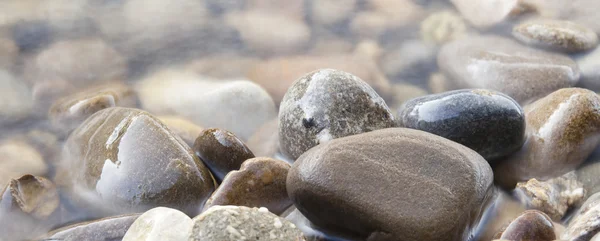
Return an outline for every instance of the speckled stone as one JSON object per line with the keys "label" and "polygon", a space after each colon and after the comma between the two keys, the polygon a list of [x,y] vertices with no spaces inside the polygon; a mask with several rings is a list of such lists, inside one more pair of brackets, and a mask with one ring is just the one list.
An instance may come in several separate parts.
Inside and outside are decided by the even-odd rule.
{"label": "speckled stone", "polygon": [[565,240],[576,241],[588,241],[597,234],[600,233],[600,194],[597,193],[589,197],[569,222],[567,227],[565,231],[561,237],[561,239]]}
{"label": "speckled stone", "polygon": [[579,206],[584,200],[586,193],[582,183],[578,182],[574,173],[570,172],[560,177],[541,182],[535,179],[530,179],[529,181],[517,183],[517,186],[513,192],[515,197],[517,197],[522,203],[526,205],[528,209],[535,209],[543,212],[550,216],[555,221],[560,221],[568,210]]}
{"label": "speckled stone", "polygon": [[194,143],[193,150],[198,157],[203,161],[213,174],[216,180],[220,183],[228,172],[235,170],[238,170],[244,161],[255,157],[251,150],[238,138],[232,133],[226,130],[214,128],[203,130]]}
{"label": "speckled stone", "polygon": [[495,90],[503,93],[513,98],[522,104],[532,102],[561,88],[573,87],[580,79],[580,73],[576,63],[568,57],[560,54],[550,53],[526,47],[510,39],[492,36],[469,36],[450,42],[442,47],[438,55],[438,65],[441,71],[448,77],[450,82],[457,88],[478,88]]}
{"label": "speckled stone", "polygon": [[11,179],[9,183],[0,194],[0,235],[0,240],[20,240],[32,238],[48,231],[54,223],[60,202],[58,193],[54,184],[46,178],[29,175],[26,175],[19,178]]}
{"label": "speckled stone", "polygon": [[141,214],[128,214],[126,215],[110,217],[92,221],[75,224],[55,230],[35,240],[53,240],[70,241],[93,240],[121,240],[129,228],[140,215]]}
{"label": "speckled stone", "polygon": [[394,126],[394,117],[384,101],[370,86],[356,76],[342,71],[331,69],[322,69],[307,74],[296,81],[288,90],[281,104],[279,114],[279,133],[281,149],[283,153],[293,159],[298,158],[302,153],[315,146],[333,139]]}
{"label": "speckled stone", "polygon": [[288,221],[270,212],[265,208],[253,208],[233,206],[214,206],[192,220],[194,224],[192,230],[189,241],[211,241],[234,240],[279,240],[300,241],[304,240],[302,233],[298,230],[296,226]]}
{"label": "speckled stone", "polygon": [[562,175],[573,170],[585,160],[600,142],[600,97],[595,93],[586,89],[574,88],[566,88],[557,91],[525,107],[526,125],[526,141],[521,150],[499,164],[494,168],[495,174],[495,181],[499,184],[509,188],[515,186],[518,181],[526,181],[532,178],[543,180]]}
{"label": "speckled stone", "polygon": [[553,223],[549,217],[542,212],[534,210],[527,210],[508,225],[499,238],[507,240],[539,241],[552,241],[556,239]]}
{"label": "speckled stone", "polygon": [[97,111],[111,107],[119,106],[126,107],[136,107],[137,103],[137,98],[133,90],[126,85],[118,82],[116,83],[103,85],[94,87],[62,98],[56,101],[51,107],[49,111],[48,116],[53,126],[68,133],[77,127],[86,119]]}
{"label": "speckled stone", "polygon": [[223,182],[208,200],[203,209],[207,209],[213,206],[219,206],[230,205],[252,207],[265,207],[271,212],[279,215],[289,207],[292,203],[288,196],[286,189],[286,180],[290,165],[284,161],[263,157],[249,159],[243,163],[239,171],[233,171],[227,174]]}
{"label": "speckled stone", "polygon": [[95,113],[71,133],[64,146],[56,177],[58,184],[65,188],[77,205],[104,214],[144,211],[157,206],[173,207],[194,215],[214,190],[216,184],[210,172],[187,145],[156,118],[146,112],[136,109],[113,107]]}
{"label": "speckled stone", "polygon": [[571,53],[584,51],[595,48],[598,44],[598,36],[594,31],[586,27],[573,22],[561,20],[548,20],[536,19],[518,25],[513,28],[513,36],[517,39],[526,44],[538,47],[561,51]]}
{"label": "speckled stone", "polygon": [[288,174],[287,185],[288,194],[298,209],[315,225],[329,231],[358,237],[362,240],[417,240],[428,241],[465,240],[472,230],[478,225],[482,212],[496,193],[492,183],[493,179],[491,167],[480,155],[464,146],[441,137],[422,131],[403,128],[390,128],[336,139],[311,149],[296,160]]}
{"label": "speckled stone", "polygon": [[137,218],[129,228],[123,238],[123,241],[187,241],[192,227],[192,219],[185,214],[175,209],[161,207],[157,207],[147,211]]}
{"label": "speckled stone", "polygon": [[420,97],[407,101],[400,109],[397,116],[398,126],[421,130],[444,137],[464,145],[474,150],[490,162],[518,151],[524,142],[525,122],[525,117],[522,109],[517,102],[508,96],[496,91],[480,89],[452,91]]}

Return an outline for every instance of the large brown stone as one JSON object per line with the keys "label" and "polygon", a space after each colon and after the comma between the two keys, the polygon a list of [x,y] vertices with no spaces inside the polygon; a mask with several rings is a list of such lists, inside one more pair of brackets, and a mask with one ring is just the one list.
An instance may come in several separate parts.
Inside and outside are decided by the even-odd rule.
{"label": "large brown stone", "polygon": [[389,128],[337,139],[318,146],[303,154],[293,165],[288,175],[287,184],[288,193],[297,208],[315,225],[328,230],[357,236],[369,240],[436,240],[440,241],[453,240],[465,240],[477,226],[482,212],[496,194],[492,184],[493,178],[491,168],[483,158],[475,152],[461,145],[438,136],[417,130],[401,128]]}

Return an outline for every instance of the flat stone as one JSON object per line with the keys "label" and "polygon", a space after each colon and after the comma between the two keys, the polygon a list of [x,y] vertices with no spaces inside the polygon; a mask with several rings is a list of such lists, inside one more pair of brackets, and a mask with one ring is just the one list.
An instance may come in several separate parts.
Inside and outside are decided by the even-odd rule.
{"label": "flat stone", "polygon": [[552,241],[556,239],[553,223],[549,217],[542,212],[534,210],[527,210],[512,222],[509,225],[503,232],[500,239],[513,240],[525,240],[548,241]]}
{"label": "flat stone", "polygon": [[8,184],[10,179],[14,178],[15,179],[27,174],[44,176],[48,171],[48,167],[40,153],[36,148],[23,141],[10,139],[0,141],[0,186],[4,187]]}
{"label": "flat stone", "polygon": [[514,27],[513,32],[513,36],[517,39],[526,44],[538,47],[561,51],[571,53],[584,51],[595,48],[598,44],[598,36],[594,31],[581,25],[569,21],[553,20],[544,20],[538,19],[522,23]]}
{"label": "flat stone", "polygon": [[183,140],[192,148],[197,137],[201,134],[204,129],[203,127],[199,126],[187,119],[182,117],[176,116],[156,116],[162,122],[173,132]]}
{"label": "flat stone", "polygon": [[121,240],[129,228],[140,215],[141,214],[125,214],[127,215],[116,216],[85,222],[75,224],[55,230],[35,240],[54,240],[69,241],[92,240]]}
{"label": "flat stone", "polygon": [[185,143],[157,119],[148,113],[140,110],[120,107],[113,107],[98,111],[71,133],[64,146],[62,160],[58,166],[57,183],[63,187],[78,206],[87,208],[100,215],[144,211],[157,206],[173,207],[191,214],[197,213],[205,201],[214,190],[216,184],[210,172]]}
{"label": "flat stone", "polygon": [[525,136],[525,117],[523,111],[517,102],[508,96],[496,91],[481,89],[468,89],[452,91],[420,97],[408,101],[398,110],[397,121],[399,126],[421,130],[444,137],[464,145],[477,152],[490,162],[496,161],[500,158],[507,156],[519,150],[523,144]]}
{"label": "flat stone", "polygon": [[73,130],[90,116],[100,110],[115,106],[126,107],[137,107],[137,97],[131,88],[124,84],[117,83],[98,86],[64,97],[56,101],[51,107],[48,114],[49,119],[54,127],[67,133]]}
{"label": "flat stone", "polygon": [[205,210],[213,206],[221,206],[230,205],[252,207],[265,207],[271,212],[279,215],[289,207],[292,203],[288,196],[286,189],[286,180],[290,165],[284,161],[263,157],[259,157],[246,160],[242,165],[239,171],[233,171],[227,174],[221,184],[208,200],[204,207]]}
{"label": "flat stone", "polygon": [[307,74],[296,81],[288,90],[280,106],[279,119],[279,132],[281,149],[283,153],[293,159],[297,158],[308,149],[336,138],[362,133],[394,126],[394,117],[382,98],[366,83],[356,76],[342,71],[331,69],[321,69]]}
{"label": "flat stone", "polygon": [[495,181],[508,188],[513,187],[520,181],[526,181],[532,178],[544,180],[562,175],[573,170],[582,163],[592,152],[600,142],[600,97],[595,93],[586,89],[574,88],[565,88],[557,91],[525,107],[526,125],[526,140],[521,150],[498,164],[495,168]]}
{"label": "flat stone", "polygon": [[244,161],[255,157],[254,155],[242,141],[229,131],[215,128],[211,128],[203,131],[195,141],[193,148],[195,153],[205,164],[211,171],[216,180],[220,183],[226,174],[234,170],[238,170]]}
{"label": "flat stone", "polygon": [[14,76],[6,70],[0,68],[0,124],[4,125],[21,121],[30,115],[33,109],[32,93],[28,86],[22,81]]}
{"label": "flat stone", "polygon": [[255,134],[250,137],[247,143],[247,145],[252,152],[258,157],[274,157],[280,148],[279,141],[279,135],[278,130],[279,120],[276,118],[266,123],[257,130]]}
{"label": "flat stone", "polygon": [[574,216],[569,222],[567,228],[561,237],[561,239],[565,240],[578,241],[587,241],[591,239],[600,232],[600,194],[597,193],[589,197]]}
{"label": "flat stone", "polygon": [[192,220],[193,224],[192,233],[188,241],[210,241],[233,240],[279,240],[302,241],[304,240],[302,233],[298,230],[296,226],[288,221],[270,212],[265,208],[253,208],[233,206],[214,206]]}
{"label": "flat stone", "polygon": [[123,241],[187,241],[191,231],[192,221],[187,215],[177,210],[163,207],[156,207],[144,213],[136,219],[126,232],[123,238]]}
{"label": "flat stone", "polygon": [[224,129],[234,133],[243,140],[247,140],[263,123],[276,117],[277,112],[273,100],[263,88],[256,84],[246,80],[218,80],[201,76],[189,71],[174,69],[165,69],[149,75],[138,82],[136,87],[143,109],[158,115],[176,115],[190,120],[199,126]]}
{"label": "flat stone", "polygon": [[464,240],[475,231],[483,211],[495,194],[492,171],[488,163],[480,155],[464,146],[441,137],[421,131],[403,128],[389,128],[336,139],[311,149],[296,160],[288,174],[287,183],[288,194],[298,209],[312,222],[317,226],[330,231],[358,237],[362,240]]}
{"label": "flat stone", "polygon": [[451,1],[464,18],[470,22],[474,26],[483,28],[490,27],[503,21],[517,5],[518,1],[516,0],[490,0],[486,1],[472,0],[451,0]]}
{"label": "flat stone", "polygon": [[276,103],[280,103],[288,89],[292,86],[295,81],[306,74],[321,68],[331,68],[351,73],[356,76],[365,81],[377,91],[380,95],[385,97],[391,94],[389,81],[382,70],[380,68],[378,63],[382,56],[382,51],[376,43],[372,42],[363,42],[358,44],[353,53],[347,54],[333,54],[325,56],[303,55],[287,57],[272,58],[257,64],[249,70],[247,77],[267,90]]}
{"label": "flat stone", "polygon": [[580,78],[580,73],[576,63],[567,56],[542,51],[525,47],[510,39],[490,36],[471,36],[453,41],[443,46],[438,55],[438,65],[456,88],[478,88],[495,90],[503,93],[513,98],[522,104],[531,102],[561,88],[573,87]]}
{"label": "flat stone", "polygon": [[529,181],[517,183],[517,186],[513,192],[516,197],[530,209],[533,209],[541,211],[545,213],[555,221],[559,222],[564,216],[567,211],[580,205],[585,199],[586,193],[582,183],[578,182],[574,173],[570,172],[560,177],[541,182],[535,179],[530,179]]}

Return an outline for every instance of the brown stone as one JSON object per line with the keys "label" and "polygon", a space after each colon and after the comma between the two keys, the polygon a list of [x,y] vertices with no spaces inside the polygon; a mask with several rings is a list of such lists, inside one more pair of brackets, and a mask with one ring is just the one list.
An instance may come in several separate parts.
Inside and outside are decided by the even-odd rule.
{"label": "brown stone", "polygon": [[266,207],[269,211],[278,215],[285,211],[292,203],[288,196],[286,189],[286,180],[290,165],[284,161],[262,157],[247,159],[242,165],[239,171],[232,171],[227,174],[219,187],[208,200],[204,207],[205,210],[213,206],[221,206],[230,205],[252,207]]}
{"label": "brown stone", "polygon": [[553,224],[550,218],[545,214],[539,211],[530,210],[523,213],[506,227],[499,239],[528,241],[551,241],[556,239]]}
{"label": "brown stone", "polygon": [[235,170],[238,170],[244,161],[255,157],[251,150],[238,138],[232,133],[226,130],[215,128],[203,130],[194,143],[193,148],[196,155],[203,161],[213,174],[216,180],[220,183],[228,172]]}
{"label": "brown stone", "polygon": [[581,52],[595,48],[598,44],[598,36],[594,31],[584,26],[569,21],[557,20],[546,20],[536,19],[518,25],[513,28],[513,36],[517,39],[524,43],[538,47],[561,51],[570,53]]}
{"label": "brown stone", "polygon": [[506,187],[514,187],[517,182],[532,179],[545,180],[553,177],[557,177],[575,169],[588,157],[600,142],[600,108],[600,97],[595,93],[586,89],[574,88],[565,88],[557,91],[525,107],[526,125],[526,142],[520,151],[514,154],[509,158],[499,163],[495,168],[495,180],[500,184]]}

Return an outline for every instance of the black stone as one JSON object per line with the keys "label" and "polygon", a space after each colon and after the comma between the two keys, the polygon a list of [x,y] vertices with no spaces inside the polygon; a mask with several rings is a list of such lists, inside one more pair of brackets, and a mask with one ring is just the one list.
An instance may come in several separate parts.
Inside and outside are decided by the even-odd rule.
{"label": "black stone", "polygon": [[508,96],[499,92],[488,90],[464,89],[420,97],[408,101],[400,108],[397,120],[399,125],[404,127],[421,130],[441,136],[464,145],[474,150],[484,157],[489,163],[519,150],[524,142],[525,123],[524,112],[517,102]]}

